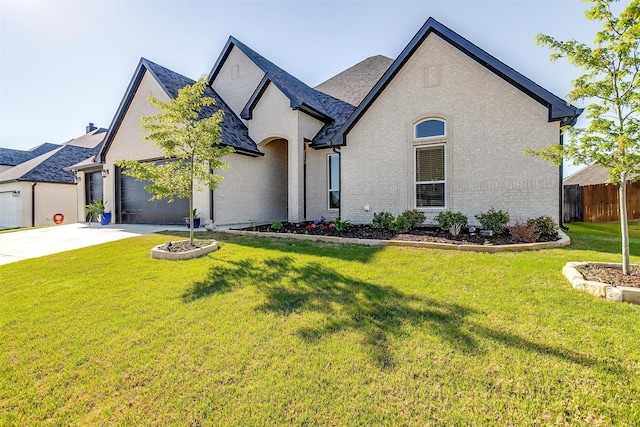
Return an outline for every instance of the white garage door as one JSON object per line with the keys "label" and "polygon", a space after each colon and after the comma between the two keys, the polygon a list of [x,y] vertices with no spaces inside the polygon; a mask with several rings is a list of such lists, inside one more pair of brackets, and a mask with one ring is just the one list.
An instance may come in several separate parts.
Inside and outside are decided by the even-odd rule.
{"label": "white garage door", "polygon": [[0,229],[20,227],[19,220],[21,213],[19,210],[19,206],[20,197],[14,197],[13,192],[0,192]]}

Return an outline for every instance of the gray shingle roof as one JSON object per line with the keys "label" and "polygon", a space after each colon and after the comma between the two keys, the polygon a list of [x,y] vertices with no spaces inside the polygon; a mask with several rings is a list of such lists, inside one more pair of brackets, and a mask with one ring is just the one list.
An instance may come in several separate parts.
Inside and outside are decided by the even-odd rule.
{"label": "gray shingle roof", "polygon": [[56,149],[44,153],[40,155],[0,173],[0,182],[15,181],[25,181],[59,183],[70,184],[74,184],[74,174],[64,169],[86,159],[95,156],[99,145],[105,136],[104,129],[97,129],[90,133],[69,141],[62,145],[58,145]]}
{"label": "gray shingle roof", "polygon": [[48,143],[46,143],[29,150],[19,150],[0,147],[0,165],[16,166],[47,152],[60,147],[60,145]]}
{"label": "gray shingle roof", "polygon": [[[202,110],[201,117],[207,117],[221,109],[224,113],[224,118],[220,126],[222,130],[222,144],[233,147],[241,151],[257,154],[261,154],[256,144],[249,136],[247,127],[243,123],[228,106],[215,90],[210,87],[206,87],[204,95],[215,99],[216,104],[211,106],[206,107]],[[171,98],[176,98],[178,94],[178,90],[188,85],[195,83],[195,81],[191,79],[152,62],[143,58],[142,59],[148,69]]]}
{"label": "gray shingle roof", "polygon": [[[191,79],[146,59],[142,57],[112,122],[102,147],[100,148],[98,161],[103,162],[107,152],[141,81],[145,71],[149,72],[159,84],[170,98],[176,98],[180,89],[195,82]],[[210,114],[221,109],[224,113],[224,118],[220,126],[222,130],[222,144],[233,147],[239,152],[256,156],[264,155],[259,150],[256,144],[249,136],[247,127],[242,122],[214,90],[209,87],[205,90],[205,95],[215,99],[216,105],[210,106],[203,110],[203,114]]]}
{"label": "gray shingle roof", "polygon": [[326,123],[326,124],[313,139],[314,144],[321,144],[328,136],[332,136],[353,111],[354,106],[310,87],[271,62],[235,38],[230,37],[209,76],[210,84],[214,80],[233,47],[237,47],[265,73],[265,77],[240,116],[246,119],[250,119],[252,110],[259,100],[266,84],[273,83],[284,94],[289,98],[291,108],[300,110]]}
{"label": "gray shingle roof", "polygon": [[57,183],[74,184],[74,174],[63,169],[67,167],[93,156],[97,153],[97,148],[86,148],[70,145],[66,145],[59,149],[54,154],[18,179],[22,181],[48,182]]}
{"label": "gray shingle roof", "polygon": [[394,60],[382,55],[376,55],[368,58],[340,73],[315,87],[315,89],[329,95],[346,102],[354,106],[358,106],[382,76]]}

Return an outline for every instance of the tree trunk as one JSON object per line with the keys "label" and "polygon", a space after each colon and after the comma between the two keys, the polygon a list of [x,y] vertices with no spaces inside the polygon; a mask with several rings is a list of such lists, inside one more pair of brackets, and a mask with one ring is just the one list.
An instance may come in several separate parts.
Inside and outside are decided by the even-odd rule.
{"label": "tree trunk", "polygon": [[194,234],[194,225],[193,204],[193,180],[191,180],[191,186],[189,202],[189,217],[190,239],[190,245],[193,246]]}
{"label": "tree trunk", "polygon": [[621,176],[621,181],[619,189],[619,203],[622,244],[622,264],[623,274],[630,274],[630,255],[629,246],[628,223],[627,213],[626,190],[627,183],[626,174],[623,172]]}

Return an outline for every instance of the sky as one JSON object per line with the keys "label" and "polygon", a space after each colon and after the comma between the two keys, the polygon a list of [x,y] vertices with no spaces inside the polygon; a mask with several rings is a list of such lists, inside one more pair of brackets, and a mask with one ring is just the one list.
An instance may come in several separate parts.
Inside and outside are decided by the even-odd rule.
{"label": "sky", "polygon": [[[571,89],[571,81],[581,73],[565,60],[549,61],[550,50],[535,44],[535,34],[544,33],[561,40],[575,39],[591,44],[599,25],[584,18],[584,11],[589,7],[580,0],[502,0],[326,1],[118,0],[0,0],[0,147],[26,150],[46,142],[61,143],[82,135],[89,122],[106,129],[110,124],[141,56],[193,79],[208,74],[230,35],[235,37],[294,76],[313,87],[366,58],[380,53],[395,59],[428,18],[432,17],[553,93],[564,98]],[[568,174],[576,168],[567,168]]]}

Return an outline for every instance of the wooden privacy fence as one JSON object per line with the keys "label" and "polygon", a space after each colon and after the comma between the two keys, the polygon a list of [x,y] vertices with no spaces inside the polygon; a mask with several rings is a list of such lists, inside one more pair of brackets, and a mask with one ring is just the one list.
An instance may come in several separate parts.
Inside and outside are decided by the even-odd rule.
{"label": "wooden privacy fence", "polygon": [[[618,197],[619,185],[614,185],[600,184],[582,187],[582,214],[584,222],[604,222],[619,221],[619,214]],[[627,183],[627,211],[629,220],[640,218],[640,182]]]}
{"label": "wooden privacy fence", "polygon": [[583,222],[583,187],[577,184],[573,185],[564,185],[563,212],[563,221],[566,222],[576,222],[574,221]]}

